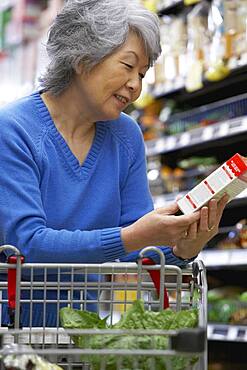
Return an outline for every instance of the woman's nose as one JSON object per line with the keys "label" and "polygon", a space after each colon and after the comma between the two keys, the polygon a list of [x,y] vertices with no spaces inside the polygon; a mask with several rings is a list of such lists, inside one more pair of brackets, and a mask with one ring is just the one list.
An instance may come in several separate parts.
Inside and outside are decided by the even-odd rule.
{"label": "woman's nose", "polygon": [[138,77],[134,77],[130,78],[129,79],[126,84],[127,88],[133,92],[137,92],[141,87],[141,82],[139,76]]}

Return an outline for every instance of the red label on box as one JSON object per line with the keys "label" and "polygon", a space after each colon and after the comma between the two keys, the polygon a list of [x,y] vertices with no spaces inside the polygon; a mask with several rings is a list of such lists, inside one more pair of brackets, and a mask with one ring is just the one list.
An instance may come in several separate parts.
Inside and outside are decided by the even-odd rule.
{"label": "red label on box", "polygon": [[205,179],[204,182],[204,183],[209,190],[212,194],[215,194],[215,191],[213,189]]}
{"label": "red label on box", "polygon": [[233,172],[235,176],[239,176],[245,172],[246,170],[247,172],[247,165],[246,163],[239,154],[235,154],[234,156],[229,159],[226,163],[232,171]]}
{"label": "red label on box", "polygon": [[188,194],[187,193],[186,198],[190,203],[195,210],[197,207],[196,205]]}
{"label": "red label on box", "polygon": [[228,177],[229,177],[232,181],[233,177],[226,167],[227,166],[223,165],[222,168],[225,172]]}

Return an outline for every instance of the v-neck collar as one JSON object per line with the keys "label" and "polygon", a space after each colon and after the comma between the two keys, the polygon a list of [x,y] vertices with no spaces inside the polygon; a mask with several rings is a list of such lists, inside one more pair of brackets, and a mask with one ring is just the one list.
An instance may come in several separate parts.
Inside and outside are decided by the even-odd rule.
{"label": "v-neck collar", "polygon": [[52,118],[48,109],[43,101],[41,97],[41,92],[37,92],[33,94],[39,112],[41,116],[44,123],[48,129],[51,136],[55,144],[59,146],[59,148],[63,155],[66,160],[67,166],[72,170],[74,174],[82,179],[86,179],[90,174],[92,170],[95,165],[101,149],[105,135],[106,131],[106,125],[102,122],[96,122],[95,131],[95,135],[90,149],[83,163],[81,165],[78,160],[69,147],[67,143],[62,136],[58,130]]}

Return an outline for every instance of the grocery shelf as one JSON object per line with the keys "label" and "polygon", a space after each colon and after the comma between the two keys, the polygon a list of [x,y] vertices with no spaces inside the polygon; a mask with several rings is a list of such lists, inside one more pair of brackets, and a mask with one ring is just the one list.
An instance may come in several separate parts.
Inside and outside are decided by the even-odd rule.
{"label": "grocery shelf", "polygon": [[195,145],[201,144],[206,142],[210,142],[232,136],[237,135],[241,133],[247,132],[247,116],[243,117],[238,117],[230,120],[217,123],[204,127],[196,128],[189,131],[174,135],[159,138],[154,140],[146,141],[146,155],[151,156],[166,153]]}
{"label": "grocery shelf", "polygon": [[173,89],[169,88],[168,89],[164,83],[162,86],[158,85],[155,87],[152,93],[156,99],[171,99],[175,100],[178,104],[188,104],[191,106],[197,106],[214,101],[218,101],[218,96],[221,96],[221,99],[234,96],[246,92],[245,83],[244,81],[247,81],[247,65],[241,65],[231,70],[230,74],[225,78],[221,80],[212,82],[205,80],[203,82],[203,87],[199,89],[192,92],[188,92],[185,88],[185,86],[180,84]]}
{"label": "grocery shelf", "polygon": [[221,341],[226,341],[243,342],[247,342],[247,326],[230,325],[209,323],[207,327],[207,332],[208,340]]}
{"label": "grocery shelf", "polygon": [[203,261],[206,267],[231,267],[246,266],[247,264],[247,250],[245,249],[232,249],[228,250],[205,250],[200,253],[199,254],[197,258]]}

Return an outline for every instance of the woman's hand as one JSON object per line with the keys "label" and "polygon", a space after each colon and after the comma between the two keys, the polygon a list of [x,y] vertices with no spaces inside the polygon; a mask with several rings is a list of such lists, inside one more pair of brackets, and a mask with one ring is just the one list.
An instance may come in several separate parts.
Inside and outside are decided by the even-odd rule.
{"label": "woman's hand", "polygon": [[194,257],[201,251],[207,242],[215,236],[218,232],[219,224],[225,207],[228,201],[228,196],[224,195],[219,201],[212,199],[209,203],[207,207],[202,207],[200,214],[200,218],[199,222],[195,222],[190,225],[186,238],[179,240],[176,245],[173,249],[174,254],[179,257],[186,259]]}
{"label": "woman's hand", "polygon": [[142,248],[146,246],[159,246],[166,245],[173,246],[178,245],[179,240],[187,235],[187,230],[192,230],[192,226],[200,219],[200,212],[196,212],[192,214],[188,215],[175,216],[175,214],[179,209],[176,202],[175,202],[165,207],[159,208],[145,215],[131,225],[122,229],[121,234],[122,239],[127,252]]}

